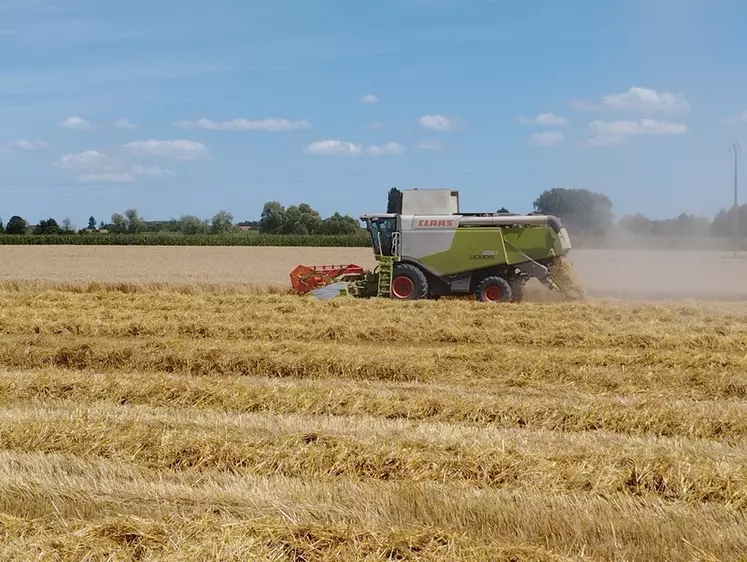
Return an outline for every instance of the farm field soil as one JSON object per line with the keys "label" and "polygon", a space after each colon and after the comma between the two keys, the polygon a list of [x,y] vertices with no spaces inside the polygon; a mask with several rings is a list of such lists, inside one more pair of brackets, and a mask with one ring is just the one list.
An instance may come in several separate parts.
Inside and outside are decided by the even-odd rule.
{"label": "farm field soil", "polygon": [[467,301],[411,302],[339,299],[325,302],[295,296],[252,291],[97,285],[46,287],[14,281],[0,286],[0,559],[5,560],[647,560],[735,560],[747,551],[747,304],[529,303],[493,306]]}
{"label": "farm field soil", "polygon": [[[365,248],[220,247],[34,246],[0,246],[0,281],[17,280],[69,282],[215,284],[289,287],[289,272],[297,265],[334,264],[356,263],[364,267],[373,267],[375,263],[371,251]],[[675,251],[587,250],[573,250],[570,259],[589,296],[652,300],[691,299],[726,300],[747,300],[747,256],[737,260],[732,259],[730,253]],[[546,300],[550,297],[541,285],[533,282],[533,297]]]}
{"label": "farm field soil", "polygon": [[268,286],[289,286],[289,275],[293,268],[310,260],[314,263],[346,264],[352,261],[366,267],[376,265],[370,250],[355,248],[246,247],[141,246],[0,246],[0,258],[4,265],[0,271],[0,281],[16,280],[66,282],[213,284]]}

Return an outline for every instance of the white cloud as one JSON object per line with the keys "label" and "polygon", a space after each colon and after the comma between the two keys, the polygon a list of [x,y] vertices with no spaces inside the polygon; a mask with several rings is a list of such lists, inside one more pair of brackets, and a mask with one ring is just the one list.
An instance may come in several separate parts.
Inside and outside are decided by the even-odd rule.
{"label": "white cloud", "polygon": [[526,124],[536,124],[546,126],[564,126],[570,124],[567,118],[550,113],[541,113],[532,118],[527,118],[523,116],[519,117],[519,122]]}
{"label": "white cloud", "polygon": [[116,128],[127,129],[132,130],[137,129],[137,126],[125,118],[120,118],[115,124]]}
{"label": "white cloud", "polygon": [[366,128],[370,130],[380,130],[382,127],[382,123],[378,121],[373,121],[375,122],[370,123]]}
{"label": "white cloud", "polygon": [[76,180],[81,182],[90,183],[125,183],[134,181],[135,177],[132,173],[126,172],[105,172],[103,173],[84,173],[77,176]]}
{"label": "white cloud", "polygon": [[179,160],[194,160],[207,157],[211,154],[206,146],[199,142],[181,139],[177,140],[158,140],[150,139],[148,140],[128,142],[122,146],[131,153],[137,156],[157,156]]}
{"label": "white cloud", "polygon": [[564,140],[564,135],[558,132],[550,132],[537,133],[531,136],[528,141],[529,144],[535,146],[558,146],[562,144]]}
{"label": "white cloud", "polygon": [[347,141],[335,140],[329,139],[331,140],[318,141],[310,144],[307,148],[307,152],[317,155],[358,156],[361,152],[361,146],[357,144]]}
{"label": "white cloud", "polygon": [[455,129],[457,125],[457,121],[439,114],[435,115],[424,115],[420,117],[420,125],[424,128],[437,131],[451,131]]}
{"label": "white cloud", "polygon": [[588,101],[581,99],[572,99],[569,104],[572,108],[583,111],[592,111],[600,109],[600,106]]}
{"label": "white cloud", "polygon": [[159,177],[171,177],[175,175],[173,171],[155,166],[134,165],[132,168],[132,173],[137,175],[141,175]]}
{"label": "white cloud", "polygon": [[580,110],[613,109],[618,111],[639,112],[653,112],[672,113],[691,109],[691,105],[682,94],[676,94],[664,91],[660,92],[649,88],[634,86],[625,92],[606,95],[601,98],[601,103],[597,104],[583,100],[576,99],[570,102],[573,107]]}
{"label": "white cloud", "polygon": [[88,150],[83,152],[66,154],[59,159],[55,164],[58,168],[78,171],[76,179],[81,182],[116,183],[131,182],[143,176],[152,177],[170,177],[176,175],[171,170],[152,165],[134,164],[130,165],[123,161],[96,150]]}
{"label": "white cloud", "polygon": [[63,156],[59,159],[56,166],[65,169],[72,169],[94,171],[109,170],[116,167],[114,160],[107,156],[96,150],[89,150],[79,153],[70,153]]}
{"label": "white cloud", "polygon": [[71,117],[64,120],[60,123],[60,126],[67,129],[78,130],[92,130],[93,128],[91,124],[87,121],[79,117]]}
{"label": "white cloud", "polygon": [[148,166],[137,164],[131,167],[128,171],[122,171],[83,173],[75,177],[78,181],[90,183],[92,182],[101,183],[119,183],[134,182],[139,176],[160,177],[172,177],[176,174],[170,170],[154,166]]}
{"label": "white cloud", "polygon": [[665,92],[658,92],[652,89],[640,87],[632,87],[625,93],[614,94],[606,96],[602,98],[605,105],[614,109],[626,111],[656,111],[669,112],[682,111],[690,109],[690,104],[686,101],[682,95]]}
{"label": "white cloud", "polygon": [[404,153],[404,148],[401,144],[394,142],[389,142],[382,146],[369,146],[367,151],[370,155],[375,156],[400,155]]}
{"label": "white cloud", "polygon": [[726,118],[724,121],[727,123],[732,123],[730,124],[739,123],[747,123],[747,110],[746,110],[741,113],[737,115],[730,117]]}
{"label": "white cloud", "polygon": [[375,104],[379,103],[379,100],[375,95],[371,94],[367,94],[361,98],[361,102],[369,104]]}
{"label": "white cloud", "polygon": [[615,121],[611,122],[599,121],[595,121],[589,124],[590,128],[596,136],[589,142],[596,145],[613,145],[626,143],[628,137],[648,135],[652,136],[667,135],[682,135],[688,132],[688,126],[684,124],[659,121],[648,119],[643,119],[639,121]]}
{"label": "white cloud", "polygon": [[42,140],[19,140],[14,142],[12,146],[19,149],[31,151],[40,150],[45,149],[51,147],[48,143]]}
{"label": "white cloud", "polygon": [[600,133],[612,134],[635,135],[678,135],[686,133],[688,129],[687,125],[675,123],[665,122],[648,119],[643,119],[640,121],[616,121],[612,122],[594,121],[590,125],[594,130]]}
{"label": "white cloud", "polygon": [[272,132],[280,132],[301,129],[310,129],[310,124],[306,121],[292,121],[282,118],[269,118],[262,120],[252,121],[241,118],[237,118],[230,121],[218,122],[203,118],[195,121],[181,121],[174,124],[179,127],[191,129],[243,131],[252,130],[260,130]]}
{"label": "white cloud", "polygon": [[424,139],[420,141],[415,145],[415,149],[426,150],[441,150],[443,147],[441,143],[435,140],[431,139]]}
{"label": "white cloud", "polygon": [[624,135],[598,135],[595,137],[590,139],[589,142],[591,145],[598,146],[613,146],[626,144],[628,140],[628,137]]}

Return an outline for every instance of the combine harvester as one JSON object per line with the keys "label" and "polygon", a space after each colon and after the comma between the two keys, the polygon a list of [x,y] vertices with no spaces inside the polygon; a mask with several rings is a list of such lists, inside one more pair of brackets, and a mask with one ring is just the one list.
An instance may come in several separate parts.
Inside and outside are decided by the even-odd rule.
{"label": "combine harvester", "polygon": [[330,266],[297,266],[290,275],[291,285],[300,294],[310,293],[321,300],[343,295],[362,298],[379,297],[403,300],[434,299],[444,296],[474,295],[482,302],[521,301],[525,283],[531,278],[536,278],[550,289],[558,291],[569,299],[582,298],[582,293],[570,274],[570,269],[564,258],[571,249],[569,236],[558,218],[550,215],[521,215],[506,213],[461,213],[459,209],[459,192],[447,189],[403,190],[402,214],[363,215],[359,218],[366,223],[377,265],[372,271],[354,264]]}

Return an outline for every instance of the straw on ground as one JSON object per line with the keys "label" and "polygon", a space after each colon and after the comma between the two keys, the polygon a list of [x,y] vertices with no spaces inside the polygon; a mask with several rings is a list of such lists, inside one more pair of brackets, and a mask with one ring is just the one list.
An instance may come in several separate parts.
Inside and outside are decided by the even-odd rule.
{"label": "straw on ground", "polygon": [[493,306],[467,301],[410,302],[341,299],[324,303],[271,291],[127,284],[49,285],[14,282],[0,286],[0,555],[3,559],[282,560],[734,560],[747,551],[747,305],[717,304],[532,303]]}

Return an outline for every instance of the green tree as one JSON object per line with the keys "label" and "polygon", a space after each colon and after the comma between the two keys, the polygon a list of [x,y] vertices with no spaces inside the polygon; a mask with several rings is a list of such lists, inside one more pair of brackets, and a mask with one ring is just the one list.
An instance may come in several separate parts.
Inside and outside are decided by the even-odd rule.
{"label": "green tree", "polygon": [[640,213],[637,213],[633,215],[627,215],[621,218],[618,224],[621,228],[630,233],[636,235],[652,235],[654,228],[654,221]]}
{"label": "green tree", "polygon": [[740,237],[747,233],[747,204],[739,206],[738,211],[735,211],[734,205],[727,211],[722,209],[717,213],[712,222],[710,230],[711,235],[718,237],[733,237],[733,231],[735,212],[738,212]]}
{"label": "green tree", "polygon": [[38,225],[34,228],[34,234],[41,235],[60,234],[62,230],[54,218],[50,218],[46,220],[41,220]]}
{"label": "green tree", "polygon": [[287,208],[284,214],[284,221],[280,232],[287,234],[298,234],[303,235],[319,233],[322,227],[322,220],[320,214],[305,203],[296,206],[294,205]]}
{"label": "green tree", "polygon": [[359,223],[353,217],[340,215],[337,211],[336,213],[324,220],[322,226],[321,233],[329,235],[339,235],[354,234],[361,230]]}
{"label": "green tree", "polygon": [[321,230],[322,224],[322,219],[319,213],[306,203],[302,203],[297,207],[301,213],[301,221],[309,234],[316,234]]}
{"label": "green tree", "polygon": [[510,211],[504,207],[502,207],[496,211],[498,212],[496,213],[501,213],[510,214]]}
{"label": "green tree", "polygon": [[389,191],[388,196],[387,213],[401,213],[402,209],[402,192],[398,189],[396,187],[392,187]]}
{"label": "green tree", "polygon": [[136,209],[129,209],[125,211],[125,218],[127,222],[127,232],[131,234],[136,234],[145,231],[145,225],[144,221],[137,213]]}
{"label": "green tree", "polygon": [[198,217],[191,215],[183,215],[179,220],[181,232],[186,235],[192,235],[203,234],[208,231],[208,226],[207,221],[203,220]]}
{"label": "green tree", "polygon": [[229,212],[221,210],[212,217],[210,230],[212,234],[219,234],[231,232],[234,228],[233,217]]}
{"label": "green tree", "polygon": [[294,234],[301,235],[310,234],[304,221],[304,215],[298,206],[292,205],[286,209],[283,224],[280,231],[285,234]]}
{"label": "green tree", "polygon": [[259,232],[262,234],[274,234],[279,233],[282,231],[285,220],[286,209],[278,202],[273,201],[265,203],[259,222]]}
{"label": "green tree", "polygon": [[146,231],[145,221],[138,215],[136,209],[129,209],[125,211],[124,215],[117,213],[113,214],[111,218],[111,225],[109,225],[110,231],[114,233],[126,233],[135,234]]}
{"label": "green tree", "polygon": [[94,217],[92,216],[90,216],[88,222],[88,229],[91,230],[95,230],[96,228],[96,221]]}
{"label": "green tree", "polygon": [[150,221],[146,223],[147,229],[150,232],[157,233],[162,231],[175,233],[177,232],[181,232],[181,225],[179,219],[172,218],[166,221]]}
{"label": "green tree", "polygon": [[618,224],[622,229],[635,236],[653,236],[692,237],[707,236],[711,230],[711,222],[707,218],[683,213],[676,218],[660,219],[650,219],[640,213],[632,215],[627,215],[620,219]]}
{"label": "green tree", "polygon": [[27,221],[20,216],[14,215],[8,222],[5,230],[6,234],[17,235],[25,234],[28,228]]}
{"label": "green tree", "polygon": [[110,232],[115,233],[126,233],[127,229],[127,223],[123,215],[118,213],[114,213],[111,217],[111,223],[109,227]]}
{"label": "green tree", "polygon": [[541,214],[548,214],[558,216],[570,232],[581,233],[604,234],[609,230],[613,222],[612,203],[607,196],[584,189],[554,188],[542,193],[534,202],[535,211]]}

